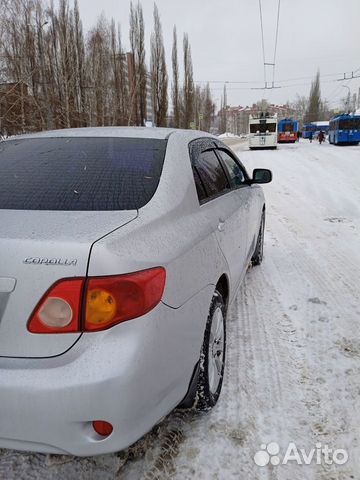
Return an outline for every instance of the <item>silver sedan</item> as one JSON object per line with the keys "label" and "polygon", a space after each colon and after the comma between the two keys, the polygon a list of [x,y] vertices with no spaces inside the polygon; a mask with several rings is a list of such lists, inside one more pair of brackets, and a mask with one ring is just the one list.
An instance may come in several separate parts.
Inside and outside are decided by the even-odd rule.
{"label": "silver sedan", "polygon": [[0,447],[31,451],[91,455],[120,450],[134,443],[174,408],[180,406],[207,410],[215,405],[220,395],[225,364],[226,332],[226,314],[250,263],[261,264],[263,251],[265,203],[260,183],[271,182],[271,171],[257,168],[250,177],[236,155],[217,138],[202,132],[165,129],[107,127],[60,130],[17,137],[0,143]]}

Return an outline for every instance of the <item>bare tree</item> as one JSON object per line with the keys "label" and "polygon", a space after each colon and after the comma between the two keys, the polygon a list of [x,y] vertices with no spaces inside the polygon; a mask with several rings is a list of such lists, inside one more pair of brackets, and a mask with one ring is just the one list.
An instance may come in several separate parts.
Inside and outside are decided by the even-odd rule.
{"label": "bare tree", "polygon": [[134,77],[131,94],[131,102],[129,122],[130,124],[132,121],[132,117],[134,114],[135,125],[143,125],[146,118],[146,73],[145,56],[144,33],[144,24],[142,7],[139,1],[135,8],[131,1],[130,8],[130,29],[129,34],[134,66]]}
{"label": "bare tree", "polygon": [[167,92],[168,80],[165,57],[165,53],[163,41],[162,30],[158,9],[156,4],[154,4],[154,31],[151,36],[151,73],[152,95],[152,100],[154,116],[154,121],[156,126],[166,126],[166,121],[168,102]]}
{"label": "bare tree", "polygon": [[311,85],[310,93],[309,98],[308,108],[307,112],[305,116],[305,122],[308,123],[319,120],[320,116],[321,102],[320,77],[320,73],[319,69]]}
{"label": "bare tree", "polygon": [[308,98],[305,96],[301,96],[297,95],[295,102],[292,103],[291,106],[293,108],[295,117],[299,120],[301,125],[300,126],[302,129],[303,122],[306,112],[308,108]]}
{"label": "bare tree", "polygon": [[[122,65],[121,58],[122,53],[118,45],[118,38],[117,34],[114,20],[112,20],[111,25],[111,63],[113,79],[114,98],[114,102],[112,114],[112,125],[120,125],[121,123],[122,112],[121,91],[121,77],[120,70]],[[119,36],[120,39],[120,33]]]}
{"label": "bare tree", "polygon": [[212,125],[215,108],[211,95],[209,84],[207,84],[204,88],[199,85],[196,86],[194,92],[194,120],[195,126],[199,129],[206,131],[210,131]]}
{"label": "bare tree", "polygon": [[79,115],[79,126],[87,126],[86,109],[86,65],[85,48],[82,24],[78,4],[78,0],[75,0],[74,7],[74,24],[75,46],[76,77],[75,78],[76,98],[77,108]]}
{"label": "bare tree", "polygon": [[194,98],[193,102],[194,114],[194,123],[196,128],[200,129],[201,127],[201,118],[203,115],[203,104],[204,102],[203,93],[201,89],[200,85],[198,85],[194,87]]}
{"label": "bare tree", "polygon": [[[154,6],[154,29],[151,39],[151,75],[147,74],[145,62],[144,27],[143,11],[140,2],[130,5],[130,35],[131,52],[125,53],[122,46],[120,25],[116,27],[114,21],[110,22],[102,15],[94,27],[84,35],[78,1],[60,0],[0,0],[0,133],[8,134],[43,129],[75,127],[93,125],[123,125],[128,124],[143,125],[147,115],[147,107],[151,89],[152,93],[156,125],[166,125],[167,119],[168,97],[167,92],[168,80],[159,10]],[[194,89],[193,72],[190,47],[187,35],[184,36],[184,88],[179,88],[179,74],[176,31],[174,27],[174,41],[172,54],[173,80],[172,98],[174,107],[174,125],[189,128],[191,122],[204,118],[203,128],[210,128],[205,124],[210,117],[211,105],[210,97],[204,89]],[[197,120],[193,116],[195,103]]]}
{"label": "bare tree", "polygon": [[129,112],[129,87],[127,67],[127,56],[122,47],[121,29],[119,23],[118,28],[118,35],[119,67],[120,95],[121,111],[120,125],[127,125],[127,121]]}
{"label": "bare tree", "polygon": [[206,84],[204,95],[203,118],[202,129],[205,131],[210,131],[213,121],[215,110],[215,105],[212,99],[209,83]]}
{"label": "bare tree", "polygon": [[179,101],[180,103],[179,94],[179,68],[178,64],[177,41],[177,37],[176,26],[174,26],[173,33],[172,61],[172,71],[173,75],[172,92],[173,114],[173,119],[174,127],[179,128],[180,126],[180,106]]}
{"label": "bare tree", "polygon": [[183,111],[182,126],[185,128],[190,128],[190,123],[194,121],[194,91],[193,72],[193,68],[191,54],[191,49],[188,38],[188,36],[185,32],[183,40],[184,67],[184,75],[183,98]]}
{"label": "bare tree", "polygon": [[111,57],[110,42],[110,28],[108,23],[104,16],[101,16],[95,28],[89,33],[88,44],[89,53],[87,69],[90,73],[93,84],[92,93],[93,110],[95,114],[94,123],[99,126],[110,125],[112,122],[110,110],[111,96],[111,90],[109,84],[111,77],[111,70],[110,61]]}

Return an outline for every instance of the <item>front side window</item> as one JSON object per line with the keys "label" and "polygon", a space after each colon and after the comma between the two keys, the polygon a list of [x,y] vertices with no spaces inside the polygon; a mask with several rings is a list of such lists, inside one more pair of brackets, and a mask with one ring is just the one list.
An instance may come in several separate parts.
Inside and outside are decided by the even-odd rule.
{"label": "front side window", "polygon": [[166,150],[166,140],[137,138],[89,137],[56,137],[52,138],[36,138],[8,140],[0,144],[0,209],[82,211],[80,210],[131,210],[140,208],[150,201],[156,190],[160,179]]}
{"label": "front side window", "polygon": [[200,153],[194,166],[198,173],[206,192],[208,197],[212,197],[218,195],[223,192],[229,190],[229,185],[224,171],[213,149],[208,151]]}
{"label": "front side window", "polygon": [[234,188],[244,185],[246,179],[244,173],[239,165],[226,151],[222,150],[217,150],[217,152],[221,158],[227,171],[230,178],[231,187]]}

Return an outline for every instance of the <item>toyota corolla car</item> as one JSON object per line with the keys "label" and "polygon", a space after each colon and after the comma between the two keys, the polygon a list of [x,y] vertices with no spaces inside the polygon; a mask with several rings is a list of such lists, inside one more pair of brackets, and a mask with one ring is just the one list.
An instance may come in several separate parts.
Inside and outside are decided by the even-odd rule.
{"label": "toyota corolla car", "polygon": [[251,178],[235,154],[217,138],[201,132],[165,129],[108,127],[102,128],[72,129],[31,134],[0,143],[0,447],[42,452],[67,453],[81,456],[121,450],[135,442],[178,405],[208,410],[217,402],[221,388],[225,362],[226,314],[250,263],[259,264],[262,259],[266,202],[259,184],[271,181],[271,171],[257,168]]}

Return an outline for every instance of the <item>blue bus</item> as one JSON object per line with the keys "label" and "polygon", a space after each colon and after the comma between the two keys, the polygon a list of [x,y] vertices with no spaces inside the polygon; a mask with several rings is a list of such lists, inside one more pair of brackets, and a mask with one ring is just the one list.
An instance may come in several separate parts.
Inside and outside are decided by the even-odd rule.
{"label": "blue bus", "polygon": [[343,114],[330,119],[329,138],[329,143],[337,145],[355,145],[359,144],[360,140],[360,116],[358,115]]}
{"label": "blue bus", "polygon": [[285,118],[278,122],[278,143],[293,143],[297,141],[298,137],[298,131],[299,129],[298,122],[294,120]]}
{"label": "blue bus", "polygon": [[303,127],[303,129],[302,138],[306,138],[306,139],[310,138],[310,134],[311,132],[313,136],[316,130],[317,130],[317,126],[315,124],[311,123],[308,124],[304,124]]}

